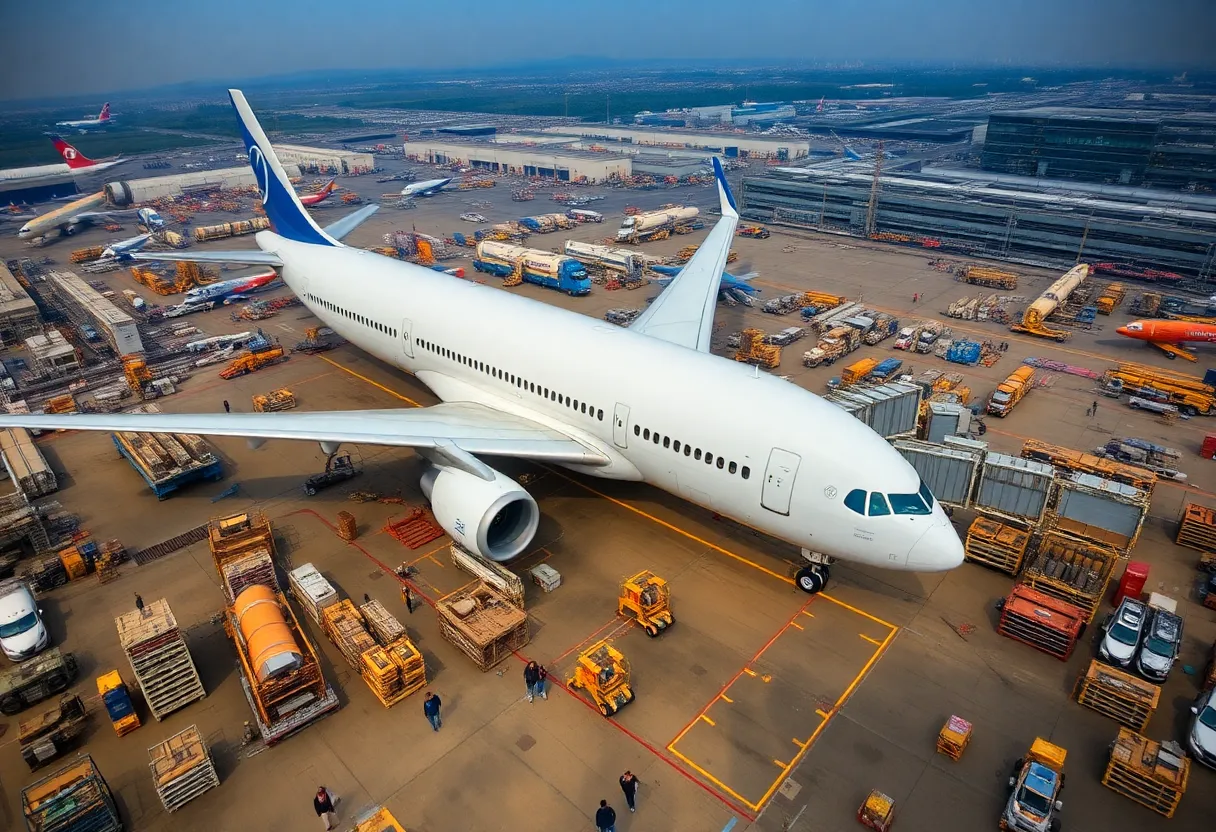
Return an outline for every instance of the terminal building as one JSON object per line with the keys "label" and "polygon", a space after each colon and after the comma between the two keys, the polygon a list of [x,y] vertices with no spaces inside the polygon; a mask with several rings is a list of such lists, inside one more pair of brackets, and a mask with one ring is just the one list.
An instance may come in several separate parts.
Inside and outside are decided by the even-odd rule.
{"label": "terminal building", "polygon": [[72,272],[50,272],[47,276],[47,283],[70,319],[78,325],[86,324],[93,325],[119,356],[143,352],[144,348],[134,319],[116,306]]}
{"label": "terminal building", "polygon": [[515,144],[504,142],[471,142],[448,139],[430,139],[405,142],[403,151],[407,157],[431,164],[449,165],[454,164],[485,170],[525,176],[536,176],[564,181],[595,183],[631,176],[633,171],[632,160],[625,155],[571,149],[556,142],[551,146],[538,146],[534,144]]}
{"label": "terminal building", "polygon": [[1042,107],[991,114],[985,134],[981,162],[983,170],[1017,175],[1158,188],[1216,190],[1216,113],[1174,113],[1152,110],[1094,109],[1058,107]]}
{"label": "terminal building", "polygon": [[280,162],[297,165],[304,174],[353,175],[368,173],[376,167],[374,155],[368,153],[326,148],[319,148],[286,144],[272,145]]}
{"label": "terminal building", "polygon": [[[1071,266],[1078,259],[1174,272],[1192,279],[1216,282],[1216,197],[1104,185],[1081,185],[1068,191],[1061,183],[973,171],[929,168],[917,173],[882,175],[871,232],[885,240],[944,251],[1055,268]],[[873,166],[861,162],[833,168],[777,168],[769,176],[744,178],[741,196],[745,219],[864,236],[873,183]]]}
{"label": "terminal building", "polygon": [[737,126],[764,126],[793,119],[796,115],[795,107],[785,102],[771,102],[761,103],[746,101],[740,106],[726,105],[669,110],[661,113],[644,111],[633,116],[636,124],[659,126],[694,126],[698,124],[731,124]]}
{"label": "terminal building", "polygon": [[641,146],[698,150],[730,157],[794,160],[806,157],[810,152],[810,141],[803,138],[728,132],[660,130],[637,127],[618,127],[599,124],[563,125],[545,128],[543,132],[556,135],[577,136],[596,140],[609,147],[617,143]]}
{"label": "terminal building", "polygon": [[0,345],[11,346],[19,343],[29,336],[41,333],[42,323],[38,307],[4,263],[0,261]]}

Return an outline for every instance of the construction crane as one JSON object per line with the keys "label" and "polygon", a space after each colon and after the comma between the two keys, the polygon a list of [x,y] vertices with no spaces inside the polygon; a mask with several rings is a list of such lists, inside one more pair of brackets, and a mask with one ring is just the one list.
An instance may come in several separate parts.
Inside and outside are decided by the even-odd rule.
{"label": "construction crane", "polygon": [[873,176],[865,223],[865,235],[869,238],[876,232],[876,213],[880,188],[880,178],[884,155],[884,142],[880,140],[877,144],[874,165]]}

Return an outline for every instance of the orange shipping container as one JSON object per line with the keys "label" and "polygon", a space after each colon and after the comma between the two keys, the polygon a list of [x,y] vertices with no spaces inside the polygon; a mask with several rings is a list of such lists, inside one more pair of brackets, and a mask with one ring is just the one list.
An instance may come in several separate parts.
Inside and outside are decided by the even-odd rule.
{"label": "orange shipping container", "polygon": [[249,587],[238,596],[234,604],[234,609],[242,635],[248,647],[249,661],[260,682],[300,667],[303,662],[303,657],[279,606],[276,594],[271,588],[258,584]]}

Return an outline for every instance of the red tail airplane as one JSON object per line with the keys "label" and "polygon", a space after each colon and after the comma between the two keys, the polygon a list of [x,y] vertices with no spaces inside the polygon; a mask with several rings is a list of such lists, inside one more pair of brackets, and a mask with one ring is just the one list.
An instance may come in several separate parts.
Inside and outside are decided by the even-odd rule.
{"label": "red tail airplane", "polygon": [[336,181],[332,179],[316,193],[301,195],[299,197],[300,203],[306,207],[314,206],[322,202],[333,192],[337,190]]}

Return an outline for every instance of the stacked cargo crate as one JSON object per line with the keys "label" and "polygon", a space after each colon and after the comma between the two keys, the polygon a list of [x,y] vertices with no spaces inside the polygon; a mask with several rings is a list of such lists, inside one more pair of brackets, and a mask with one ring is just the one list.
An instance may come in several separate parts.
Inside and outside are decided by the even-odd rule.
{"label": "stacked cargo crate", "polygon": [[1039,591],[1074,605],[1085,611],[1087,623],[1093,622],[1120,557],[1117,550],[1099,543],[1078,541],[1055,532],[1049,532],[1043,536],[1036,554],[1028,563],[1021,581]]}
{"label": "stacked cargo crate", "polygon": [[149,749],[151,760],[149,764],[157,793],[166,811],[173,812],[204,792],[219,785],[219,780],[209,751],[196,726],[192,726]]}
{"label": "stacked cargo crate", "polygon": [[169,714],[207,695],[171,609],[164,598],[145,604],[144,609],[131,611],[115,619],[120,641],[153,716],[159,721]]}
{"label": "stacked cargo crate", "polygon": [[[405,635],[404,627],[376,601],[363,605],[372,614],[370,623],[349,599],[343,599],[320,610],[322,628],[350,664],[363,678],[379,701],[386,707],[391,707],[426,685],[425,668],[421,654]],[[373,631],[381,637],[379,641],[371,635]]]}
{"label": "stacked cargo crate", "polygon": [[1002,603],[1000,620],[997,629],[998,633],[1031,646],[1061,660],[1067,660],[1073,651],[1085,622],[1085,612],[1072,605],[1019,584]]}
{"label": "stacked cargo crate", "polygon": [[323,611],[330,606],[338,603],[338,593],[310,562],[289,572],[289,584],[293,596],[315,623],[321,624]]}
{"label": "stacked cargo crate", "polygon": [[1111,747],[1109,763],[1102,778],[1103,785],[1124,796],[1168,818],[1173,816],[1186,789],[1191,762],[1175,743],[1158,743],[1125,728],[1120,728],[1116,740]]}
{"label": "stacked cargo crate", "polygon": [[496,590],[479,580],[475,586],[457,591],[439,600],[436,605],[441,631],[444,637],[468,655],[483,671],[487,671],[530,640],[530,633],[526,614]]}
{"label": "stacked cargo crate", "polygon": [[265,550],[273,556],[275,551],[271,524],[261,512],[253,511],[222,518],[212,518],[208,528],[209,545],[217,571],[221,573],[223,564],[233,558],[251,551]]}
{"label": "stacked cargo crate", "polygon": [[524,606],[524,594],[523,583],[519,576],[500,564],[472,553],[454,542],[450,544],[451,559],[454,565],[496,589],[522,610]]}
{"label": "stacked cargo crate", "polygon": [[49,775],[22,790],[22,807],[27,829],[33,832],[120,832],[123,826],[110,789],[90,755],[84,757]]}
{"label": "stacked cargo crate", "polygon": [[1011,575],[1016,575],[1032,536],[1028,531],[981,516],[976,518],[969,529],[964,544],[965,559],[986,565]]}
{"label": "stacked cargo crate", "polygon": [[1201,555],[1197,568],[1206,571],[1216,570],[1216,510],[1194,503],[1188,503],[1185,507],[1175,543],[1200,551]]}
{"label": "stacked cargo crate", "polygon": [[224,562],[221,568],[222,583],[229,604],[233,603],[243,590],[255,584],[262,584],[278,591],[279,587],[274,565],[270,552],[265,549],[260,549],[247,554],[234,557]]}
{"label": "stacked cargo crate", "polygon": [[1143,731],[1160,701],[1161,689],[1157,686],[1094,660],[1087,670],[1078,680],[1075,696],[1079,703],[1111,718],[1125,726],[1137,731]]}

